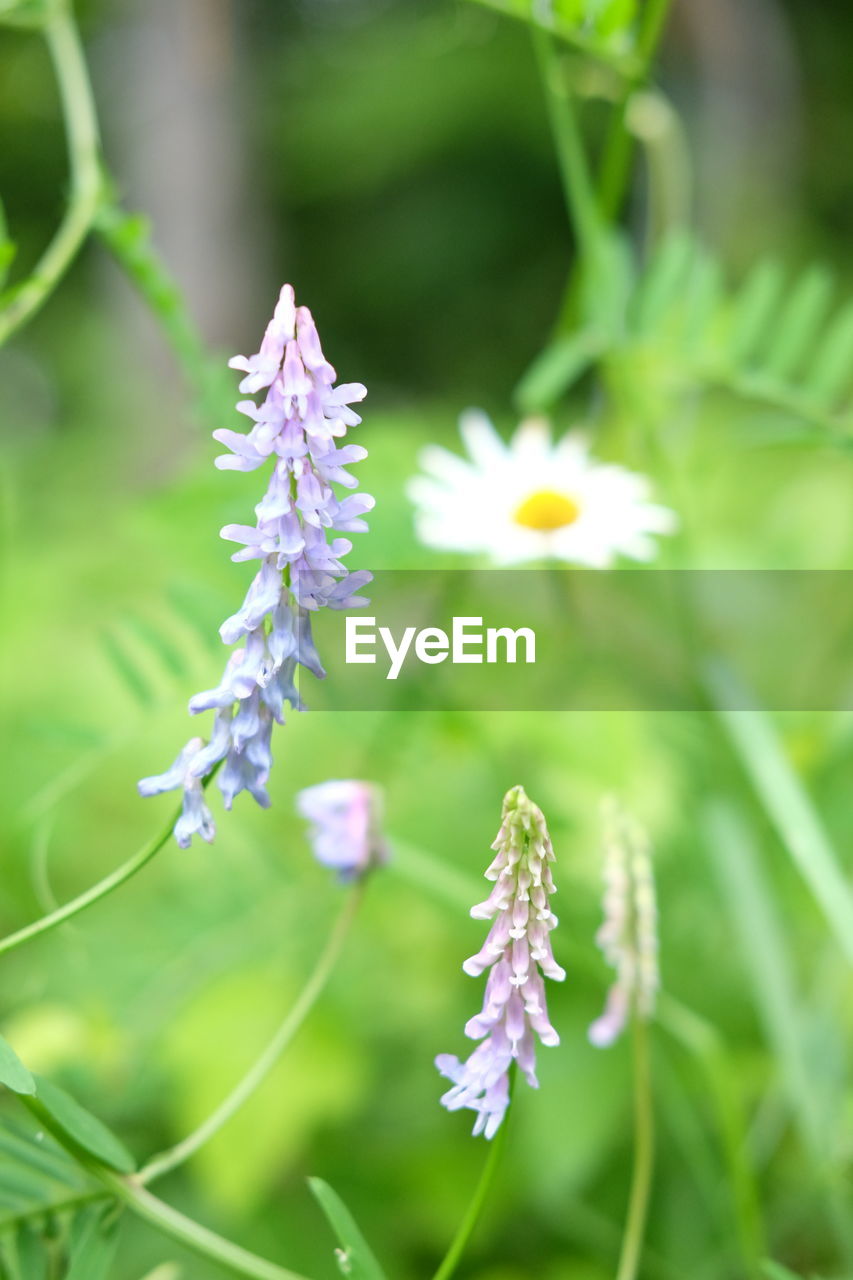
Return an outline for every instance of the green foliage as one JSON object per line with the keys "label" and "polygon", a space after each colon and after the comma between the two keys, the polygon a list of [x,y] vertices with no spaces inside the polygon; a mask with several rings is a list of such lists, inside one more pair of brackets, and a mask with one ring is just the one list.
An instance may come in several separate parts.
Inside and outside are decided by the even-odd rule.
{"label": "green foliage", "polygon": [[336,1192],[325,1182],[318,1178],[309,1178],[308,1183],[311,1190],[339,1241],[340,1247],[336,1252],[338,1267],[342,1275],[358,1280],[384,1280],[384,1274],[352,1215]]}
{"label": "green foliage", "polygon": [[[360,1092],[364,1070],[359,1049],[342,1040],[335,1028],[321,1018],[314,1018],[302,1031],[252,1102],[239,1111],[221,1135],[200,1150],[194,1160],[198,1178],[215,1200],[235,1211],[244,1210],[269,1190],[282,1170],[295,1162],[315,1127],[346,1116]],[[266,967],[215,978],[184,1008],[182,1017],[166,1030],[162,1040],[161,1061],[171,1076],[169,1109],[176,1138],[194,1130],[224,1098],[242,1076],[298,994],[298,985],[291,974],[272,977]],[[202,1074],[198,1069],[200,1054],[207,1066]]]}
{"label": "green foliage", "polygon": [[37,29],[43,26],[62,0],[0,0],[0,25],[16,27]]}
{"label": "green foliage", "polygon": [[10,267],[15,255],[15,245],[8,236],[7,224],[2,200],[0,200],[0,292],[2,292]]}
{"label": "green foliage", "polygon": [[114,203],[105,202],[98,211],[94,228],[136,286],[166,335],[194,394],[199,415],[203,421],[219,426],[232,414],[233,382],[224,366],[224,361],[216,360],[210,355],[190,314],[180,290],[154,247],[149,219],[141,215],[126,212]]}
{"label": "green foliage", "polygon": [[[38,1280],[59,1274],[77,1280],[100,1280],[111,1255],[114,1213],[100,1205],[88,1205],[106,1193],[83,1172],[78,1164],[45,1132],[3,1113],[0,1120],[0,1274],[4,1280]],[[98,1258],[104,1266],[98,1271]]]}
{"label": "green foliage", "polygon": [[0,1117],[0,1152],[3,1172],[0,1181],[0,1233],[14,1230],[24,1223],[38,1220],[47,1221],[66,1206],[104,1195],[103,1190],[83,1171],[78,1163],[44,1130],[4,1110]]}
{"label": "green foliage", "polygon": [[76,1217],[71,1230],[69,1267],[64,1280],[106,1280],[117,1248],[119,1215],[114,1204],[103,1207],[92,1207],[85,1210]]}
{"label": "green foliage", "polygon": [[[763,1263],[762,1273],[766,1278],[766,1280],[802,1280],[802,1278],[792,1271],[778,1263],[768,1260]],[[812,1275],[811,1280],[820,1280],[820,1276]]]}
{"label": "green foliage", "polygon": [[12,1048],[4,1038],[0,1037],[0,1082],[15,1093],[22,1094],[36,1094],[36,1084],[31,1074],[19,1059]]}
{"label": "green foliage", "polygon": [[767,405],[843,440],[853,424],[853,302],[829,315],[834,286],[831,274],[816,266],[790,282],[779,262],[769,260],[756,265],[737,289],[725,289],[721,264],[687,232],[679,231],[664,239],[642,271],[632,265],[629,247],[617,238],[605,241],[598,259],[587,268],[581,302],[582,322],[568,334],[557,336],[532,365],[516,389],[519,406],[528,413],[549,408],[596,363],[614,396],[639,396],[656,407],[695,395],[697,388],[723,388],[745,400]]}
{"label": "green foliage", "polygon": [[[99,1033],[64,1049],[63,1072],[90,1097],[107,1099],[136,1146],[177,1140],[211,1111],[245,1068],[310,969],[334,890],[309,857],[291,806],[295,789],[328,776],[367,776],[385,786],[395,851],[345,969],[263,1093],[173,1181],[176,1200],[203,1216],[218,1209],[275,1257],[293,1247],[311,1274],[329,1271],[328,1247],[293,1190],[308,1159],[346,1194],[395,1276],[424,1275],[446,1247],[483,1158],[467,1118],[440,1113],[433,1054],[459,1045],[474,995],[458,964],[481,940],[466,911],[479,896],[498,798],[512,782],[525,781],[546,806],[558,849],[561,926],[554,943],[571,976],[552,1001],[563,1044],[541,1055],[541,1089],[513,1101],[514,1176],[495,1188],[489,1240],[470,1269],[485,1280],[600,1280],[618,1251],[629,1158],[630,1077],[622,1046],[603,1057],[588,1046],[585,1027],[601,1006],[605,973],[591,946],[600,913],[595,804],[610,786],[633,793],[658,845],[665,999],[655,1057],[659,1165],[644,1276],[701,1280],[755,1273],[766,1235],[805,1272],[851,1271],[840,1118],[849,1107],[849,974],[837,945],[850,949],[850,898],[840,833],[849,819],[850,729],[815,715],[796,719],[784,747],[763,717],[717,721],[700,715],[468,715],[437,710],[425,716],[293,716],[280,738],[270,814],[238,806],[213,849],[174,851],[72,931],[44,938],[37,956],[7,956],[10,1016],[35,1004],[48,1022],[75,1007]],[[538,117],[515,71],[526,59],[487,22],[375,17],[339,36],[288,9],[286,40],[262,4],[263,31],[250,68],[265,118],[264,180],[290,189],[264,212],[340,330],[376,347],[376,315],[387,320],[395,275],[435,288],[442,310],[411,307],[411,359],[384,381],[408,392],[387,398],[377,378],[364,431],[377,507],[362,559],[373,566],[429,563],[414,539],[403,488],[422,444],[448,435],[459,401],[499,395],[498,381],[531,353],[564,253],[529,215],[553,179]],[[54,812],[54,874],[60,896],[111,870],[147,833],[159,801],[142,806],[129,780],[171,758],[186,729],[186,692],[213,682],[222,664],[216,626],[245,581],[210,532],[247,512],[256,493],[209,478],[208,456],[180,453],[157,391],[145,403],[117,361],[123,336],[90,305],[91,281],[80,276],[34,330],[27,355],[48,390],[34,432],[10,431],[8,493],[10,706],[18,728],[0,783],[10,823],[3,908],[12,928],[31,918],[31,817]],[[812,446],[849,428],[853,308],[834,305],[835,280],[815,267],[792,279],[776,261],[759,264],[739,285],[691,232],[670,236],[640,265],[625,235],[609,227],[583,246],[556,336],[519,386],[520,406],[597,417],[603,445],[616,460],[633,448],[658,488],[672,487],[706,564],[723,550],[770,564],[848,563],[853,545],[845,460]],[[108,1277],[115,1219],[98,1184],[46,1133],[0,1130],[0,1273],[15,1280],[51,1280],[72,1256],[73,1280]],[[232,409],[233,379],[208,355],[143,218],[120,211],[110,195],[96,228],[164,328],[206,418],[220,426]],[[626,92],[644,70],[650,20],[667,6],[618,0],[481,0],[560,36],[576,53],[620,72]],[[133,1160],[110,1131],[46,1081],[32,1106],[82,1161],[130,1171]],[[354,1219],[325,1181],[310,1185],[342,1244],[344,1274],[381,1275]],[[195,1248],[204,1230],[150,1197],[143,1216]],[[533,265],[522,290],[480,255],[487,245]],[[777,433],[792,445],[783,457],[754,448],[746,481],[740,436]],[[121,1274],[138,1275],[155,1262],[144,1236],[129,1231]],[[442,191],[468,190],[472,229],[453,217],[442,239]],[[0,1044],[0,1079],[27,1093],[32,1078]],[[13,1039],[34,1066],[44,1045],[21,1018]],[[436,400],[408,406],[418,372]],[[218,1264],[196,1259],[192,1280],[219,1275]],[[667,426],[690,418],[670,456]],[[246,1275],[282,1274],[256,1258]],[[115,1193],[132,1197],[133,1180],[112,1179]],[[385,226],[398,229],[399,273]],[[12,252],[0,229],[0,271]],[[794,1275],[768,1262],[768,1280]],[[515,240],[494,235],[502,218]]]}
{"label": "green foliage", "polygon": [[639,44],[638,0],[554,0],[546,5],[539,0],[474,0],[496,11],[529,24],[546,29],[581,53],[604,62],[627,76],[635,75],[642,66]]}
{"label": "green foliage", "polygon": [[61,1135],[63,1141],[108,1167],[124,1173],[131,1173],[136,1167],[133,1158],[123,1145],[102,1122],[84,1108],[64,1090],[50,1081],[36,1077],[37,1091],[35,1097],[26,1099],[31,1110],[53,1131]]}

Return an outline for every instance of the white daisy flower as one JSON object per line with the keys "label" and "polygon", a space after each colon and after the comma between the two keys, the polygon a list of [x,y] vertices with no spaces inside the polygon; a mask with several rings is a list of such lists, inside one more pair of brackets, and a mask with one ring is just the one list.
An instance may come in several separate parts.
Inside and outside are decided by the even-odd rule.
{"label": "white daisy flower", "polygon": [[460,417],[460,431],[470,459],[464,459],[439,446],[427,446],[420,459],[425,474],[412,479],[407,490],[416,507],[416,529],[422,543],[435,549],[486,554],[495,564],[508,565],[543,559],[556,559],[593,568],[608,568],[619,556],[638,561],[650,561],[657,551],[654,536],[673,532],[677,526],[676,513],[652,501],[649,480],[620,466],[599,462],[590,455],[588,441],[573,433],[553,443],[548,422],[534,417],[522,422],[508,445],[503,441],[484,412],[470,409]]}

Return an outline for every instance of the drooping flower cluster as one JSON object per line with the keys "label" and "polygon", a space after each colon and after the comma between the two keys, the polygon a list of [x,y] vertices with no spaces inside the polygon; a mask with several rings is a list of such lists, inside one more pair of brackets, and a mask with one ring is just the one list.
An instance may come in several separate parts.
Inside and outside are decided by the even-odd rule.
{"label": "drooping flower cluster", "polygon": [[484,555],[493,563],[507,566],[549,558],[602,570],[622,558],[650,562],[657,552],[656,536],[673,532],[679,523],[673,511],[653,501],[649,479],[626,468],[596,460],[584,435],[575,429],[553,442],[549,423],[541,417],[523,420],[507,445],[484,413],[470,409],[460,417],[460,432],[469,457],[463,458],[435,444],[422,451],[423,474],[410,481],[409,494],[416,506],[416,528],[422,543],[435,549]]}
{"label": "drooping flower cluster", "polygon": [[491,1139],[502,1122],[509,1103],[509,1067],[515,1059],[531,1087],[539,1087],[535,1072],[535,1035],[546,1046],[558,1045],[559,1037],[548,1018],[543,976],[562,982],[566,972],[554,961],[549,932],[558,924],[548,902],[555,889],[550,865],[555,859],[544,816],[519,785],[508,792],[504,801],[501,827],[492,847],[498,853],[484,875],[496,883],[488,898],[471,909],[472,918],[494,920],[482,949],[463,964],[464,972],[474,977],[489,969],[482,1011],[466,1023],[465,1032],[471,1039],[483,1040],[465,1062],[450,1054],[437,1055],[435,1062],[440,1072],[454,1084],[440,1101],[451,1111],[467,1106],[477,1112],[473,1133]]}
{"label": "drooping flower cluster", "polygon": [[335,869],[341,882],[348,883],[360,878],[373,868],[387,862],[388,848],[382,832],[382,797],[379,788],[369,783],[355,780],[331,780],[303,789],[296,796],[297,811],[311,823],[308,833],[316,859],[325,866]]}
{"label": "drooping flower cluster", "polygon": [[632,1013],[641,1018],[653,1016],[659,983],[656,899],[649,844],[646,834],[636,821],[612,798],[604,802],[605,836],[603,922],[595,937],[607,962],[616,972],[616,979],[609,990],[603,1014],[590,1025],[588,1033],[591,1043],[597,1047],[609,1047],[620,1036]]}
{"label": "drooping flower cluster", "polygon": [[221,537],[242,545],[231,559],[261,561],[241,608],[220,626],[224,644],[244,643],[230,655],[220,685],[190,699],[190,713],[216,712],[209,742],[194,736],[165,774],[140,780],[139,791],[144,797],[183,787],[183,812],[174,829],[177,842],[185,848],[196,833],[210,843],[216,830],[204,796],[203,782],[215,768],[227,810],[237,794],[246,789],[263,808],[270,804],[266,788],[272,762],[270,743],[273,722],[284,723],[283,706],[303,709],[294,681],[298,664],[321,678],[325,675],[311,636],[310,613],[322,607],[349,608],[365,602],[355,594],[371,578],[369,572],[348,573],[341,560],[352,548],[349,539],[327,534],[366,530],[363,516],[375,503],[366,493],[339,498],[332,485],[354,488],[357,482],[346,468],[367,455],[364,448],[335,442],[362,419],[348,406],[364,397],[367,389],[357,382],[334,387],[336,372],[324,357],[312,315],[306,307],[296,307],[293,288],[285,284],[257,355],[232,358],[229,365],[246,373],[239,390],[252,395],[267,389],[262,403],[243,399],[236,407],[255,423],[246,434],[221,428],[213,436],[231,451],[215,460],[221,470],[252,471],[269,462],[273,464],[266,493],[255,508],[256,524],[224,526]]}

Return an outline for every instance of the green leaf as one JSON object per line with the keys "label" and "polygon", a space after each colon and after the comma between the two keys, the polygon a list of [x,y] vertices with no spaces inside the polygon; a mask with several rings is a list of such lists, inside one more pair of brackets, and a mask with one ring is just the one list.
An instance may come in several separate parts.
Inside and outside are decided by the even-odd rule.
{"label": "green leaf", "polygon": [[350,1212],[335,1191],[323,1179],[309,1178],[307,1183],[341,1244],[336,1254],[339,1268],[342,1274],[354,1280],[384,1280],[384,1273],[361,1233]]}
{"label": "green leaf", "polygon": [[617,36],[630,33],[633,29],[637,14],[637,0],[605,0],[599,7],[598,29],[603,36]]}
{"label": "green leaf", "polygon": [[0,290],[2,290],[8,275],[8,269],[15,256],[15,246],[9,238],[4,206],[0,199]]}
{"label": "green leaf", "polygon": [[558,338],[543,350],[529,367],[518,384],[514,394],[521,413],[534,413],[546,410],[586,371],[603,349],[604,345],[600,337],[588,332]]}
{"label": "green leaf", "polygon": [[43,26],[50,16],[56,0],[0,0],[0,25],[35,29]]}
{"label": "green leaf", "polygon": [[655,333],[660,327],[664,318],[681,300],[690,269],[697,257],[699,247],[688,233],[679,231],[666,238],[652,261],[639,286],[632,305],[635,315],[633,328],[640,334]]}
{"label": "green leaf", "polygon": [[147,619],[133,614],[127,614],[124,619],[128,627],[151,651],[170,675],[178,677],[187,676],[188,664],[178,645]]}
{"label": "green leaf", "polygon": [[117,1248],[119,1215],[115,1204],[105,1206],[93,1206],[78,1214],[72,1227],[70,1245],[70,1264],[64,1280],[105,1280]]}
{"label": "green leaf", "polygon": [[34,1078],[28,1070],[21,1062],[6,1040],[0,1035],[0,1082],[12,1091],[18,1094],[35,1094],[36,1088]]}
{"label": "green leaf", "polygon": [[804,386],[817,405],[824,408],[830,405],[848,389],[853,378],[853,302],[846,305],[831,324],[816,353],[810,369],[805,377]]}
{"label": "green leaf", "polygon": [[762,1271],[767,1280],[802,1280],[802,1278],[782,1265],[767,1259],[762,1266]]}
{"label": "green leaf", "polygon": [[118,637],[112,631],[104,631],[101,636],[103,648],[114,669],[125,686],[143,708],[150,708],[154,702],[153,692],[147,679]]}
{"label": "green leaf", "polygon": [[49,1280],[49,1263],[46,1251],[43,1247],[39,1232],[33,1224],[26,1223],[16,1232],[0,1239],[0,1274],[4,1280]]}
{"label": "green leaf", "polygon": [[789,1101],[807,1149],[816,1162],[825,1157],[825,1135],[822,1130],[808,1062],[804,1053],[803,1008],[797,996],[782,924],[756,848],[748,828],[732,805],[716,802],[708,806],[705,815],[706,841],[723,889],[753,991],[756,1006],[783,1073]]}
{"label": "green leaf", "polygon": [[771,342],[764,364],[767,374],[776,379],[790,379],[799,373],[803,362],[807,357],[828,309],[833,289],[832,276],[823,267],[813,267],[807,271],[793,287],[781,316],[770,328]]}
{"label": "green leaf", "polygon": [[842,862],[829,837],[815,805],[787,757],[770,720],[762,711],[748,708],[748,692],[743,689],[732,671],[719,663],[706,667],[707,683],[719,720],[779,839],[819,904],[843,954],[853,965],[853,895]]}
{"label": "green leaf", "polygon": [[42,1219],[68,1206],[102,1196],[103,1189],[86,1174],[76,1160],[26,1114],[21,1114],[20,1118],[3,1115],[0,1119],[0,1233],[13,1233],[30,1220]]}
{"label": "green leaf", "polygon": [[[666,400],[704,387],[722,387],[741,397],[765,403],[807,423],[813,440],[815,427],[836,444],[847,442],[839,430],[853,428],[853,405],[848,394],[853,383],[853,305],[828,318],[834,283],[826,269],[814,265],[788,284],[777,261],[760,262],[737,289],[726,288],[719,264],[689,233],[679,230],[665,238],[640,276],[625,290],[594,272],[583,308],[583,334],[600,333],[598,360],[613,374],[615,385],[630,385],[630,378],[645,380],[653,396]],[[551,370],[548,352],[541,359],[546,374]],[[574,334],[575,345],[581,349],[587,338]]]}
{"label": "green leaf", "polygon": [[50,1128],[56,1133],[61,1142],[68,1141],[72,1146],[94,1157],[100,1162],[122,1173],[132,1173],[136,1166],[133,1158],[117,1137],[98,1119],[85,1109],[62,1089],[44,1078],[36,1077],[37,1095],[31,1100],[27,1100],[27,1105]]}
{"label": "green leaf", "polygon": [[733,311],[730,352],[733,363],[739,366],[750,359],[756,346],[772,322],[784,285],[784,272],[779,263],[774,261],[763,261],[753,268],[736,300]]}

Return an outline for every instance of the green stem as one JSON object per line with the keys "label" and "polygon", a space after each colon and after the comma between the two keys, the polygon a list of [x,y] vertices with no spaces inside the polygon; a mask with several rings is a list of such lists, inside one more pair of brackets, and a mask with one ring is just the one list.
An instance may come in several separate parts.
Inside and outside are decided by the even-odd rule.
{"label": "green stem", "polygon": [[92,225],[101,195],[100,144],[94,101],[84,55],[69,0],[55,0],[54,7],[43,29],[57,79],[64,114],[70,169],[70,190],[67,208],[56,234],[29,277],[6,294],[6,302],[0,309],[0,345],[35,313],[56,286],[75,256]]}
{"label": "green stem", "polygon": [[631,96],[648,77],[653,59],[662,35],[672,0],[646,0],[638,38],[639,67],[627,81],[624,91],[612,117],[604,147],[599,183],[599,204],[604,219],[609,222],[614,220],[619,213],[628,183],[633,140],[627,126],[627,117]]}
{"label": "green stem", "polygon": [[202,1256],[210,1259],[236,1275],[254,1280],[306,1280],[302,1276],[256,1255],[211,1231],[173,1208],[150,1193],[132,1177],[125,1178],[100,1167],[93,1170],[106,1187],[133,1212],[166,1235]]}
{"label": "green stem", "polygon": [[638,42],[638,48],[641,60],[647,72],[660,42],[672,2],[672,0],[646,0],[643,12]]}
{"label": "green stem", "polygon": [[264,1050],[240,1081],[219,1106],[200,1126],[178,1144],[152,1159],[138,1175],[139,1182],[146,1184],[170,1171],[191,1157],[223,1127],[249,1099],[266,1078],[307,1017],[323,990],[338,959],[362,899],[366,882],[362,879],[350,892],[337,918],[324,948],[299,997]]}
{"label": "green stem", "polygon": [[[444,1258],[434,1275],[432,1280],[449,1280],[455,1271],[478,1222],[493,1182],[505,1143],[508,1118],[507,1113],[490,1145],[484,1166],[473,1196],[467,1210]],[[515,1062],[510,1067],[509,1089],[511,1102],[515,1079]]]}
{"label": "green stem", "polygon": [[567,84],[561,60],[552,36],[539,26],[534,26],[532,34],[554,139],[565,200],[580,251],[585,257],[593,252],[598,241],[600,226],[597,204],[585,154],[571,87]]}
{"label": "green stem", "polygon": [[[160,834],[144,845],[137,853],[106,877],[84,892],[55,910],[0,940],[0,955],[31,939],[57,927],[103,898],[137,874],[162,849],[169,839],[181,810],[179,809],[169,821]],[[221,766],[219,761],[202,781],[202,787],[206,789]]]}
{"label": "green stem", "polygon": [[634,1089],[634,1117],[635,1133],[634,1164],[628,1214],[616,1280],[636,1280],[643,1244],[651,1190],[654,1155],[654,1122],[652,1098],[648,1022],[643,1018],[635,1015],[633,1023]]}
{"label": "green stem", "polygon": [[54,929],[106,896],[140,871],[164,846],[172,833],[179,811],[159,835],[147,843],[131,858],[95,885],[55,910],[0,940],[0,956],[35,937]]}

